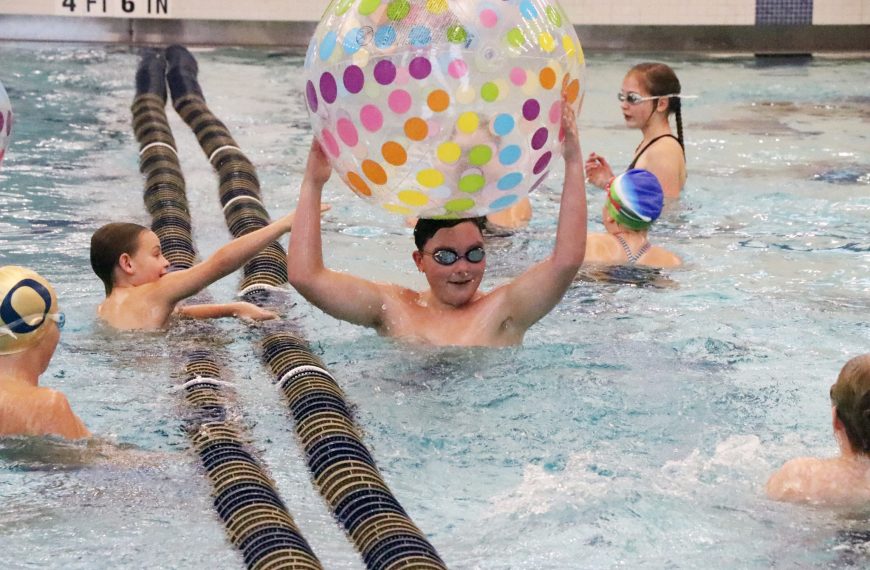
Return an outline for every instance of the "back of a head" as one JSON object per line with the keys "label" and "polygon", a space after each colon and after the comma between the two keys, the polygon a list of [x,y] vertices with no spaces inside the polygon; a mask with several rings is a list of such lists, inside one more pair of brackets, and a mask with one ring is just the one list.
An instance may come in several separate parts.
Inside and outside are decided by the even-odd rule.
{"label": "back of a head", "polygon": [[414,229],[414,236],[415,244],[418,250],[422,251],[426,244],[440,229],[453,227],[465,222],[470,222],[475,224],[482,233],[485,226],[486,221],[484,217],[478,217],[474,218],[454,219],[434,219],[422,218],[418,219]]}
{"label": "back of a head", "polygon": [[45,325],[48,321],[46,315],[57,312],[57,298],[54,289],[47,280],[34,271],[18,266],[2,266],[0,270],[0,355],[13,354],[24,351],[38,344],[48,329]]}
{"label": "back of a head", "polygon": [[845,427],[847,435],[854,450],[859,453],[870,454],[870,352],[853,358],[846,363],[841,370],[836,383],[831,387],[831,396],[832,402],[837,408],[837,414]]}
{"label": "back of a head", "polygon": [[648,229],[660,215],[663,207],[663,190],[656,176],[647,170],[643,169],[632,169],[615,177],[608,190],[608,200],[607,205],[608,211],[616,223],[630,230],[641,231]]}
{"label": "back of a head", "polygon": [[138,224],[128,223],[109,223],[98,229],[91,238],[90,255],[91,267],[99,278],[103,281],[107,295],[111,294],[113,286],[113,270],[121,255],[125,253],[132,254],[136,251],[140,234],[149,229]]}

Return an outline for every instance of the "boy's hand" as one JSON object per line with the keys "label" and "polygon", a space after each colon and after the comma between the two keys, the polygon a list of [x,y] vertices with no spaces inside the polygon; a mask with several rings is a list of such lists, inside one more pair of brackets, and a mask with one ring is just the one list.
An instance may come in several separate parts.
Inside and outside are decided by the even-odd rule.
{"label": "boy's hand", "polygon": [[563,92],[562,106],[561,126],[565,135],[562,145],[563,156],[566,163],[571,162],[578,162],[582,159],[575,113],[571,105],[567,100],[566,96]]}
{"label": "boy's hand", "polygon": [[[294,209],[284,216],[280,221],[286,225],[286,231],[291,231],[295,218],[296,214],[296,210]],[[331,204],[321,204],[320,208],[320,212],[321,216],[326,212],[331,209]]]}
{"label": "boy's hand", "polygon": [[234,316],[243,320],[256,321],[261,321],[275,319],[279,317],[277,313],[258,307],[258,306],[248,302],[239,302],[235,304]]}
{"label": "boy's hand", "polygon": [[305,176],[316,185],[322,187],[329,179],[332,171],[332,167],[322,147],[315,137],[312,143],[307,162]]}

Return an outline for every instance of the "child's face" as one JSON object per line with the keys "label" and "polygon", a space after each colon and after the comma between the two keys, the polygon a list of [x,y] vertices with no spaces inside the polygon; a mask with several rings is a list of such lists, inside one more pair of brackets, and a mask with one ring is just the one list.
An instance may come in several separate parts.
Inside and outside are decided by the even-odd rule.
{"label": "child's face", "polygon": [[136,251],[129,256],[132,264],[135,280],[137,285],[156,281],[165,274],[166,274],[170,265],[168,261],[163,255],[159,239],[153,231],[142,231],[138,238]]}

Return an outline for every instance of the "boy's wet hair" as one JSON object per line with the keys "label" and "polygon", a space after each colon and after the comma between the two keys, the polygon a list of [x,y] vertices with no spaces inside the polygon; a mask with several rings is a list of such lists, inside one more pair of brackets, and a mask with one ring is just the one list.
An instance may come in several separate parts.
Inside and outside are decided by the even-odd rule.
{"label": "boy's wet hair", "polygon": [[114,285],[113,280],[113,270],[121,255],[125,253],[134,255],[138,247],[138,240],[141,233],[149,230],[148,228],[138,224],[130,223],[109,223],[98,229],[91,238],[90,253],[91,267],[104,284],[107,296],[111,293]]}
{"label": "boy's wet hair", "polygon": [[474,217],[476,218],[453,219],[430,219],[422,218],[418,219],[414,229],[414,238],[415,244],[418,250],[422,251],[425,245],[440,229],[453,227],[465,222],[472,222],[483,233],[486,223],[485,217]]}
{"label": "boy's wet hair", "polygon": [[832,387],[830,392],[832,403],[837,408],[836,412],[838,417],[843,424],[851,446],[857,453],[870,454],[870,353],[852,358],[844,365],[838,377],[837,381]]}

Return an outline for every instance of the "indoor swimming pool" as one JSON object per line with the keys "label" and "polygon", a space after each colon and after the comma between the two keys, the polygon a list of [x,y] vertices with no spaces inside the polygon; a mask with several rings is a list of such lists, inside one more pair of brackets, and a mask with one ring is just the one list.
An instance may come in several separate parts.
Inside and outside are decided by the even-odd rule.
{"label": "indoor swimming pool", "polygon": [[[530,329],[519,348],[431,348],[405,344],[326,316],[289,289],[280,309],[326,363],[352,402],[367,443],[393,492],[451,569],[675,568],[837,568],[870,564],[870,511],[811,508],[768,501],[763,487],[772,470],[797,455],[834,455],[828,391],[845,360],[870,350],[870,101],[870,60],[825,57],[780,60],[747,56],[586,53],[586,97],[579,119],[582,149],[606,155],[616,170],[627,166],[640,135],[624,127],[616,96],[627,68],[643,60],[665,61],[674,68],[689,99],[682,106],[689,177],[679,204],[671,204],[650,237],[683,257],[686,266],[670,271],[582,271],[556,310]],[[1,45],[2,78],[16,113],[15,131],[0,172],[0,263],[34,267],[55,285],[68,322],[43,384],[62,391],[97,439],[87,443],[15,438],[0,440],[0,561],[5,568],[244,568],[211,505],[210,490],[180,425],[184,414],[177,390],[179,350],[196,342],[209,345],[229,363],[225,377],[237,386],[237,408],[296,522],[326,569],[365,567],[314,487],[285,406],[253,346],[258,327],[226,320],[215,335],[190,322],[176,323],[168,333],[111,333],[94,320],[104,289],[89,267],[88,244],[94,229],[111,220],[149,224],[130,113],[139,51],[125,47],[25,43]],[[206,100],[258,169],[265,204],[274,218],[294,207],[311,136],[303,95],[302,52],[222,48],[195,50]],[[410,259],[414,241],[402,218],[368,207],[333,175],[325,191],[324,248],[327,265],[354,274],[422,289],[426,284]],[[551,251],[562,173],[556,173],[531,196],[535,214],[528,229],[488,239],[486,290],[502,283]],[[204,257],[228,240],[212,170],[190,130],[169,106],[167,110],[186,180],[197,246]],[[599,231],[603,192],[589,188],[590,231]],[[231,276],[209,288],[211,298],[229,301],[239,281]]]}

